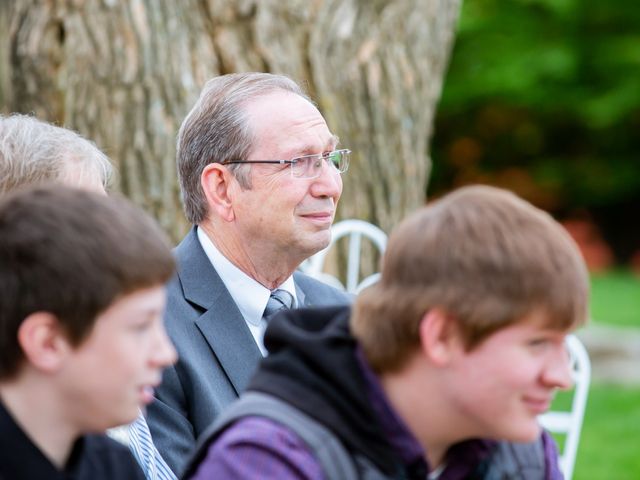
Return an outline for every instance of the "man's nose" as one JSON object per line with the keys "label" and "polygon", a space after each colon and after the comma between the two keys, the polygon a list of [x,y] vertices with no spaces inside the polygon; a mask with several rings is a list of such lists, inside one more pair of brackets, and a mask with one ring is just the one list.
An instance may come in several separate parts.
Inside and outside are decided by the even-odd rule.
{"label": "man's nose", "polygon": [[337,203],[342,191],[342,181],[341,174],[332,166],[325,161],[323,161],[322,169],[319,176],[314,179],[311,188],[311,192],[314,197],[325,197],[334,198]]}

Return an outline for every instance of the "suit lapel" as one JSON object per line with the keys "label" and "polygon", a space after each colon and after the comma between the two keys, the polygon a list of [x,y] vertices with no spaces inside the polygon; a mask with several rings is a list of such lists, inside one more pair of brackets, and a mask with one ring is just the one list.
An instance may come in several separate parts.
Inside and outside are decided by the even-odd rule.
{"label": "suit lapel", "polygon": [[180,267],[179,275],[185,298],[189,301],[206,310],[194,323],[203,336],[238,394],[243,391],[262,356],[240,312],[221,279],[204,252],[198,240],[195,227],[175,250]]}
{"label": "suit lapel", "polygon": [[304,292],[300,286],[298,280],[297,282],[296,277],[294,274],[294,282],[296,293],[296,303],[295,307],[298,308],[306,307],[307,305],[307,300],[305,292]]}
{"label": "suit lapel", "polygon": [[309,278],[297,271],[293,273],[298,301],[297,307],[311,307],[326,304],[326,298],[323,302],[323,297],[321,293],[309,283]]}
{"label": "suit lapel", "polygon": [[208,311],[199,318],[195,323],[214,353],[237,393],[241,393],[247,385],[254,371],[262,356],[242,316],[230,295],[225,291],[216,298],[213,309]]}

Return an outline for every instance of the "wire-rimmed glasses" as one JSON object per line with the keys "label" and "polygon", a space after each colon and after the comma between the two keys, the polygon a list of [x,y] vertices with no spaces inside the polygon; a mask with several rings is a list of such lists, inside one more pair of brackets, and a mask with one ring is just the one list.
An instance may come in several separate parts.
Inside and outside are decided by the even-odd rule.
{"label": "wire-rimmed glasses", "polygon": [[325,162],[332,168],[339,173],[345,173],[348,169],[351,150],[345,149],[341,149],[321,154],[306,155],[293,158],[289,160],[231,160],[222,162],[223,165],[232,164],[286,164],[290,165],[291,176],[297,178],[315,178],[319,176],[322,170],[323,162]]}

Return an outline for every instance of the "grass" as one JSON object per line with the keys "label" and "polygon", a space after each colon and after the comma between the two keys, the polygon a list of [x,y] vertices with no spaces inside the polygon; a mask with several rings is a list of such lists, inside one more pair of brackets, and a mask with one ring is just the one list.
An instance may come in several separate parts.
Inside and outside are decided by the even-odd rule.
{"label": "grass", "polygon": [[[575,467],[573,480],[640,480],[640,386],[628,387],[600,383],[591,385]],[[640,328],[640,276],[625,270],[614,270],[599,274],[592,274],[591,281],[592,287],[590,309],[593,323],[624,327]],[[560,393],[553,406],[567,405],[567,393]]]}
{"label": "grass", "polygon": [[592,288],[590,310],[591,308],[591,317],[595,323],[603,323],[627,327],[631,326],[640,328],[640,276],[624,270],[614,270],[601,274],[594,274],[591,278],[591,284]]}
{"label": "grass", "polygon": [[[636,480],[640,478],[640,456],[637,449],[640,444],[640,387],[626,387],[597,384],[591,387],[580,440],[573,480]],[[567,396],[559,395],[556,401],[559,404],[566,404]]]}

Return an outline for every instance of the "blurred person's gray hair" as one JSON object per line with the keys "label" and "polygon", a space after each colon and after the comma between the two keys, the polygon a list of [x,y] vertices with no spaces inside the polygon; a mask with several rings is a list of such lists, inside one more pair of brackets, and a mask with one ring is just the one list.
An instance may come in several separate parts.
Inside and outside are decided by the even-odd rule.
{"label": "blurred person's gray hair", "polygon": [[84,138],[74,131],[47,123],[32,116],[20,114],[12,114],[7,116],[0,116],[0,196],[25,185],[41,184],[51,181],[61,181],[65,183],[87,184],[93,182],[101,184],[106,189],[109,185],[113,172],[112,164],[106,155],[98,149],[94,143]]}
{"label": "blurred person's gray hair", "polygon": [[[222,163],[233,160],[246,160],[253,146],[253,134],[248,123],[246,105],[257,98],[279,91],[284,91],[299,95],[313,103],[299,85],[286,76],[266,73],[249,72],[229,74],[213,78],[206,83],[196,103],[184,120],[179,131],[177,141],[177,166],[184,208],[187,219],[194,224],[202,222],[208,214],[206,199],[200,183],[202,171],[209,163]],[[242,188],[251,189],[250,178],[244,164],[229,165],[229,170],[234,174]]]}

